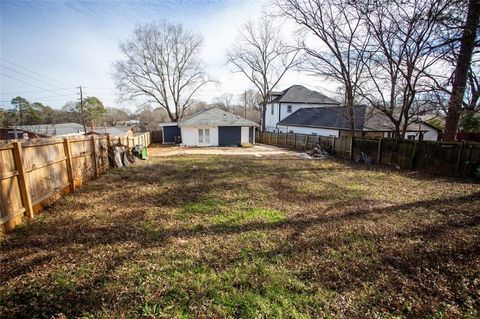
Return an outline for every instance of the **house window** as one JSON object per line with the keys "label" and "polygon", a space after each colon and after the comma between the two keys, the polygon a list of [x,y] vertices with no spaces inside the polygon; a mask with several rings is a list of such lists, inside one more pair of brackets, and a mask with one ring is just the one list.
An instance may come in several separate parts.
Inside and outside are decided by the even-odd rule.
{"label": "house window", "polygon": [[310,134],[313,136],[317,136],[317,133],[313,132]]}
{"label": "house window", "polygon": [[274,105],[271,105],[271,115],[274,115]]}
{"label": "house window", "polygon": [[199,129],[199,143],[209,143],[209,129]]}
{"label": "house window", "polygon": [[408,135],[407,138],[409,140],[415,140],[416,136],[414,135]]}
{"label": "house window", "polygon": [[287,105],[287,113],[291,113],[292,111],[292,105]]}

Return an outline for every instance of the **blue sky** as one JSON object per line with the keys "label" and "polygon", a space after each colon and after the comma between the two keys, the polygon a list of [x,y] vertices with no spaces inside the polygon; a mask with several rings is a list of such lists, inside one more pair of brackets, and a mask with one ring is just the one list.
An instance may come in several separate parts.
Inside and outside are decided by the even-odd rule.
{"label": "blue sky", "polygon": [[[0,0],[0,25],[1,29],[0,68],[0,107],[8,107],[10,99],[18,95],[56,107],[61,107],[66,102],[77,98],[77,86],[81,85],[85,87],[85,94],[99,97],[106,106],[126,107],[134,111],[136,103],[118,104],[112,76],[112,62],[121,57],[117,45],[128,38],[137,24],[160,20],[183,24],[188,28],[201,34],[204,38],[203,58],[209,74],[219,82],[205,87],[196,98],[208,102],[226,92],[238,94],[252,86],[241,75],[232,73],[230,66],[226,65],[224,53],[235,38],[238,28],[249,19],[257,19],[265,8],[266,1],[245,0],[229,1],[225,0],[175,1],[12,1]],[[313,84],[312,80],[302,75],[294,73],[289,75],[281,84],[280,88],[296,83],[305,84]],[[309,85],[315,89],[319,86]]]}

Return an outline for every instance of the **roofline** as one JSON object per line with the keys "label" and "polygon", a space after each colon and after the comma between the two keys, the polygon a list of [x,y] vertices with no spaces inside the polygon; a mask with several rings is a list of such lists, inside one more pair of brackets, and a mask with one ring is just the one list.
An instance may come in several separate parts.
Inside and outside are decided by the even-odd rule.
{"label": "roofline", "polygon": [[294,125],[284,124],[280,122],[276,125],[286,126],[302,127],[321,128],[330,129],[342,130],[344,129],[349,130],[349,128],[347,127],[335,127],[323,126],[305,125]]}
{"label": "roofline", "polygon": [[437,132],[441,132],[444,131],[424,121],[420,121],[420,123],[425,125],[436,130]]}
{"label": "roofline", "polygon": [[339,102],[335,103],[327,103],[309,102],[298,102],[280,101],[270,101],[266,103],[268,104],[279,103],[300,104],[311,104],[326,105],[330,105],[341,106],[342,103]]}
{"label": "roofline", "polygon": [[219,125],[203,124],[185,125],[179,125],[179,127],[200,127],[204,126],[217,127],[226,127],[224,126],[233,127],[259,127],[259,124],[255,123],[255,125]]}
{"label": "roofline", "polygon": [[168,122],[164,123],[159,123],[160,128],[161,127],[166,126],[173,126],[177,125],[178,127],[179,123],[180,122]]}
{"label": "roofline", "polygon": [[[349,131],[351,130],[347,127],[335,127],[323,126],[303,125],[289,125],[281,124],[279,121],[278,126],[295,127],[300,127],[319,128],[327,129],[344,130]],[[355,129],[355,131],[372,132],[393,132],[394,130],[395,129],[387,130],[382,130],[363,128],[365,129]],[[418,130],[408,130],[405,132],[418,132]],[[420,132],[428,132],[425,130],[420,130]]]}

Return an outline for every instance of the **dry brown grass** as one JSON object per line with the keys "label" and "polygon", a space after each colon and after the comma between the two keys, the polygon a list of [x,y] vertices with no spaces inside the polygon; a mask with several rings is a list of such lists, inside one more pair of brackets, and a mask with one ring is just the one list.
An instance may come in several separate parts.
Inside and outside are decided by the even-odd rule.
{"label": "dry brown grass", "polygon": [[431,177],[376,168],[367,169],[344,162],[299,160],[291,158],[268,159],[208,156],[191,156],[157,159],[124,169],[114,170],[52,206],[44,213],[0,242],[1,255],[0,304],[2,317],[148,317],[204,318],[225,317],[276,317],[297,318],[310,317],[379,318],[426,317],[437,318],[478,317],[480,309],[480,185],[466,181]]}

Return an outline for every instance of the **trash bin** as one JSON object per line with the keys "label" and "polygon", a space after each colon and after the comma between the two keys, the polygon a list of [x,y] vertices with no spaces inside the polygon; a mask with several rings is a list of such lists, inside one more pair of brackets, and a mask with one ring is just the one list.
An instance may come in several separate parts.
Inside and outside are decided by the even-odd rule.
{"label": "trash bin", "polygon": [[142,160],[146,160],[148,156],[147,149],[147,147],[143,146],[142,149],[141,154],[141,158]]}

